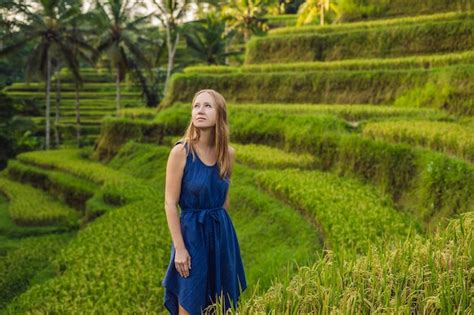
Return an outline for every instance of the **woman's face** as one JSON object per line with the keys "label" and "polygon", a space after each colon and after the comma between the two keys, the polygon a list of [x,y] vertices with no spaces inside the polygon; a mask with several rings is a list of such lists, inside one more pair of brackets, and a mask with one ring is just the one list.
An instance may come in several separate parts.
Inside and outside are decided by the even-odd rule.
{"label": "woman's face", "polygon": [[212,98],[209,93],[203,92],[197,96],[194,103],[192,107],[192,121],[194,125],[199,128],[213,127],[216,122],[217,112]]}

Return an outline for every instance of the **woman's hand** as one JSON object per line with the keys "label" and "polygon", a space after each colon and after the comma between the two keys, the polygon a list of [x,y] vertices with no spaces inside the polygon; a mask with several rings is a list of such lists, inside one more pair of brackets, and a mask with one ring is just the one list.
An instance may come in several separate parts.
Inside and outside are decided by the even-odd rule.
{"label": "woman's hand", "polygon": [[184,249],[176,249],[175,258],[175,265],[176,269],[180,274],[181,276],[185,278],[189,276],[189,269],[191,269],[191,258],[186,248],[182,248]]}

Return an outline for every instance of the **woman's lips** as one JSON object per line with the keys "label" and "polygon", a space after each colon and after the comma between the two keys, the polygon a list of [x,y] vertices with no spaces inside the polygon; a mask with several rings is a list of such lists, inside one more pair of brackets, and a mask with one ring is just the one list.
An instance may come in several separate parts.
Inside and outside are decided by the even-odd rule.
{"label": "woman's lips", "polygon": [[198,117],[200,118],[197,118],[197,120],[204,120],[206,119],[202,117]]}

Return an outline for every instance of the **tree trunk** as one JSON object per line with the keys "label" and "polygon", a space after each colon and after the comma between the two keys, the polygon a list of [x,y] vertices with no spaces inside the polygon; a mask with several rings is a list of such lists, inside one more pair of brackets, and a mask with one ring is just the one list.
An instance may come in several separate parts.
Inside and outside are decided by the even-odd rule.
{"label": "tree trunk", "polygon": [[324,11],[325,9],[323,3],[321,3],[320,8],[320,25],[324,25]]}
{"label": "tree trunk", "polygon": [[224,53],[226,54],[225,57],[224,63],[225,65],[229,65],[229,58],[227,54],[228,50],[229,43],[228,41],[224,43]]}
{"label": "tree trunk", "polygon": [[50,80],[51,74],[51,61],[49,51],[47,51],[47,65],[46,86],[46,101],[45,126],[45,149],[49,151],[50,145],[50,92],[51,84]]}
{"label": "tree trunk", "polygon": [[60,70],[60,65],[58,61],[58,63],[56,73],[57,77],[56,86],[56,94],[55,115],[55,121],[54,125],[55,139],[55,143],[56,147],[59,147],[60,143],[58,127],[59,123],[60,116],[60,112],[61,90],[61,84],[59,72]]}
{"label": "tree trunk", "polygon": [[172,45],[171,40],[171,35],[169,23],[166,27],[167,35],[168,56],[168,64],[166,78],[164,86],[164,90],[163,95],[166,95],[168,90],[169,79],[173,68],[174,57],[179,39],[179,33],[176,33],[176,39],[174,45]]}
{"label": "tree trunk", "polygon": [[116,81],[116,115],[119,116],[120,104],[120,68],[121,67],[117,66]]}
{"label": "tree trunk", "polygon": [[320,24],[323,25],[324,25],[325,11],[329,10],[329,0],[321,0],[319,1],[320,11]]}
{"label": "tree trunk", "polygon": [[76,122],[76,132],[77,146],[80,147],[81,147],[81,134],[80,117],[80,113],[79,94],[79,88],[77,83],[76,81],[75,88],[75,102]]}

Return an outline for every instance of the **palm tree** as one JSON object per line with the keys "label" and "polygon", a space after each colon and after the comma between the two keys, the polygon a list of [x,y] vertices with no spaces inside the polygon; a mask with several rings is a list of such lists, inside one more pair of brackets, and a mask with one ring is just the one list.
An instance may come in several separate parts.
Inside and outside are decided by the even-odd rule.
{"label": "palm tree", "polygon": [[295,26],[300,26],[304,24],[308,24],[316,20],[319,14],[320,25],[324,25],[325,21],[325,12],[334,11],[337,15],[339,11],[338,8],[334,2],[330,2],[330,0],[306,0],[306,2],[301,5],[298,10],[298,18]]}
{"label": "palm tree", "polygon": [[[91,19],[91,13],[87,13],[76,17],[76,18],[71,21],[71,29],[70,36],[74,39],[72,49],[73,58],[80,59],[85,61],[92,66],[94,63],[91,58],[87,53],[91,51],[93,55],[96,51],[95,48],[87,44],[85,45],[80,43],[86,43],[85,36],[89,34],[90,35],[94,33],[94,30],[88,26]],[[75,85],[75,105],[76,127],[76,134],[77,146],[81,148],[81,136],[80,113],[80,102],[79,91],[82,86],[82,81],[74,79]],[[79,29],[78,24],[81,23],[81,27]]]}
{"label": "palm tree", "polygon": [[59,124],[60,114],[61,92],[61,82],[59,73],[61,68],[61,61],[57,59],[54,59],[55,67],[57,75],[56,78],[56,92],[55,113],[54,129],[55,137],[55,141],[56,147],[59,147],[60,142],[59,135],[58,126]]}
{"label": "palm tree", "polygon": [[22,14],[27,18],[25,22],[17,21],[16,25],[21,30],[17,33],[18,37],[15,43],[3,48],[0,52],[0,57],[11,54],[20,49],[31,41],[35,43],[34,48],[30,54],[26,66],[26,79],[28,83],[33,76],[40,75],[45,78],[46,84],[45,137],[45,149],[49,150],[50,144],[50,98],[52,63],[52,57],[60,58],[65,61],[68,67],[78,81],[82,81],[79,72],[79,65],[77,59],[72,56],[71,45],[74,41],[74,38],[68,35],[70,31],[67,24],[81,12],[79,6],[71,6],[67,1],[57,0],[41,0],[35,3],[39,5],[39,11],[34,11],[27,5],[20,3],[15,5],[12,9],[15,13]]}
{"label": "palm tree", "polygon": [[226,57],[241,53],[237,51],[226,52],[226,48],[236,33],[236,30],[225,31],[225,21],[219,18],[216,13],[209,12],[205,20],[199,20],[192,23],[187,23],[184,28],[186,29],[184,35],[189,52],[193,55],[196,60],[203,61],[210,65],[211,64],[226,64]]}
{"label": "palm tree", "polygon": [[145,101],[147,107],[156,107],[159,102],[163,98],[162,89],[166,74],[166,69],[160,66],[164,62],[162,61],[166,48],[166,41],[162,38],[162,34],[156,31],[156,27],[152,26],[147,28],[142,28],[142,32],[146,39],[146,41],[140,43],[140,48],[147,59],[146,63],[150,65],[150,67],[141,67],[137,62],[132,59],[127,60],[130,68],[133,80],[137,82],[141,86],[142,95]]}
{"label": "palm tree", "polygon": [[147,66],[146,59],[139,48],[138,43],[142,40],[146,40],[141,36],[140,27],[146,23],[152,14],[135,17],[134,10],[143,5],[143,3],[132,3],[128,0],[95,0],[94,21],[100,33],[96,52],[93,57],[96,62],[102,52],[107,51],[111,67],[116,70],[116,105],[117,115],[119,114],[120,106],[120,83],[125,77],[125,75],[130,68],[128,61],[132,58],[138,63]]}
{"label": "palm tree", "polygon": [[189,5],[194,1],[190,0],[184,0],[180,1],[176,0],[163,0],[163,4],[161,4],[157,1],[153,0],[153,2],[161,12],[155,16],[159,18],[166,31],[166,41],[168,49],[168,63],[166,77],[163,94],[166,95],[168,89],[169,79],[174,66],[174,59],[177,45],[179,41],[179,36],[182,31],[178,23],[182,20],[189,8]]}
{"label": "palm tree", "polygon": [[[91,23],[92,12],[87,12],[76,16],[71,20],[68,35],[71,39],[71,50],[72,54],[70,57],[79,61],[80,60],[84,61],[91,66],[94,67],[94,61],[90,58],[96,52],[95,48],[87,43],[86,36],[93,37],[95,33],[95,29]],[[82,80],[77,80],[73,75],[73,80],[75,84],[75,96],[76,136],[76,142],[78,147],[81,147],[81,136],[80,113],[80,95],[79,91],[83,84]],[[60,68],[57,69],[57,84],[60,85]],[[57,107],[56,117],[59,122],[59,107]],[[60,87],[56,88],[59,95],[60,93]]]}
{"label": "palm tree", "polygon": [[267,0],[231,0],[229,5],[226,5],[223,10],[223,14],[228,21],[230,27],[236,30],[243,35],[245,43],[247,42],[252,34],[260,35],[264,35],[268,29],[268,25],[264,17],[267,13]]}
{"label": "palm tree", "polygon": [[[93,33],[87,26],[87,13],[79,16],[71,22],[71,29],[69,35],[75,39],[71,43],[71,51],[72,53],[71,58],[84,61],[88,64],[93,67],[94,63],[89,54],[93,54],[95,52],[95,48],[86,43],[85,35]],[[60,60],[55,60],[56,68],[56,96],[55,119],[55,137],[57,146],[59,146],[59,133],[58,128],[60,116],[61,90],[61,76],[60,72],[63,64]],[[81,146],[81,136],[80,113],[80,89],[83,85],[82,80],[78,80],[73,76],[75,95],[75,118],[76,123],[75,127],[76,131],[76,142],[79,148]],[[79,21],[83,22],[80,29],[77,25]]]}
{"label": "palm tree", "polygon": [[165,70],[159,67],[144,68],[139,66],[135,61],[129,60],[130,69],[133,76],[136,81],[141,85],[142,95],[145,99],[147,107],[156,107],[158,103],[159,103],[163,96],[162,91],[159,89],[163,80]]}

